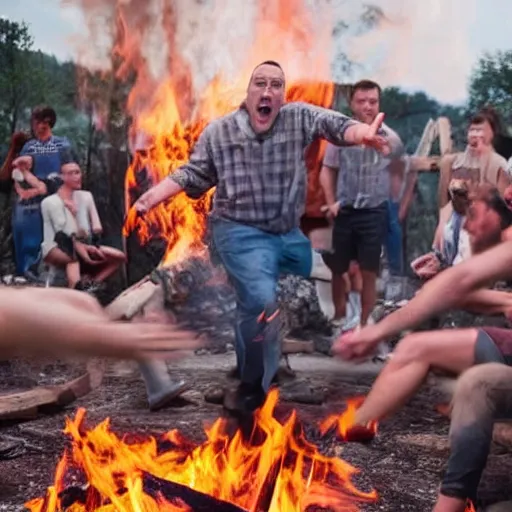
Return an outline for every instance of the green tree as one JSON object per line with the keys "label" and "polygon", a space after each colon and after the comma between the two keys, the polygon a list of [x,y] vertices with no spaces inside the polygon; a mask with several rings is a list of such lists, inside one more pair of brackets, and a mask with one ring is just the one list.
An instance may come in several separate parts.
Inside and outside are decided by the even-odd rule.
{"label": "green tree", "polygon": [[512,50],[507,51],[498,51],[492,54],[486,53],[481,57],[471,75],[469,89],[469,107],[470,111],[474,112],[485,105],[491,105],[502,115],[507,124],[512,124]]}
{"label": "green tree", "polygon": [[19,23],[1,17],[0,22],[0,112],[2,124],[0,136],[4,141],[7,135],[11,134],[16,130],[24,109],[28,106],[27,102],[30,98],[34,81],[33,70],[31,66],[31,49],[33,45],[33,39],[25,22]]}

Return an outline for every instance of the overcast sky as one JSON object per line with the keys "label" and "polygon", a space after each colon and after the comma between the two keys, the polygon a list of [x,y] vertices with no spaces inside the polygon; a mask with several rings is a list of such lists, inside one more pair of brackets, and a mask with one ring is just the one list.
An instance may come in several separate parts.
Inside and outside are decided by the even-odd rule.
{"label": "overcast sky", "polygon": [[[386,69],[374,69],[375,76],[385,84],[394,83],[410,89],[421,88],[441,101],[450,102],[465,101],[468,77],[479,56],[488,51],[512,49],[512,30],[510,26],[512,18],[512,0],[373,0],[390,13],[406,14],[410,19],[408,30],[395,30],[399,42],[389,51],[391,55],[397,55],[396,60],[388,56]],[[73,46],[70,42],[76,34],[84,30],[81,15],[69,8],[61,7],[60,0],[0,0],[0,14],[14,20],[24,20],[30,24],[36,47],[61,59],[73,58]],[[379,44],[385,43],[391,32],[383,30]],[[375,46],[374,40],[365,41],[369,47]],[[397,73],[395,63],[403,70]]]}

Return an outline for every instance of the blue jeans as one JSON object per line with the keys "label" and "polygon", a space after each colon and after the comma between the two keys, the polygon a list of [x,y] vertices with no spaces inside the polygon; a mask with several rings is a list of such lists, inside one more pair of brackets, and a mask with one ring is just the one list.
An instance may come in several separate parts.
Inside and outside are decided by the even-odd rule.
{"label": "blue jeans", "polygon": [[279,366],[281,350],[279,335],[280,327],[279,309],[277,302],[277,284],[280,274],[295,274],[307,277],[311,275],[312,261],[312,251],[310,242],[298,228],[284,234],[272,234],[247,225],[216,218],[211,220],[213,249],[223,265],[235,290],[237,301],[237,318],[235,329],[237,360],[242,382],[249,384],[261,383],[263,389],[267,392]]}
{"label": "blue jeans", "polygon": [[388,227],[385,245],[386,252],[390,273],[391,275],[402,276],[404,272],[403,243],[403,236],[402,227],[399,220],[399,212],[400,202],[390,200],[387,202],[388,210]]}
{"label": "blue jeans", "polygon": [[22,277],[28,269],[39,260],[43,233],[42,219],[39,202],[36,204],[24,205],[17,202],[13,208],[12,221],[13,239],[15,254],[15,259],[16,273]]}

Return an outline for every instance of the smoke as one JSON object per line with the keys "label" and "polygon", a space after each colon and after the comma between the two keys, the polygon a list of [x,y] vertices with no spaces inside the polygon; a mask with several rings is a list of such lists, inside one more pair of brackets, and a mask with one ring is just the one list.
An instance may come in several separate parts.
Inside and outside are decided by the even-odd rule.
{"label": "smoke", "polygon": [[468,79],[474,60],[471,50],[470,39],[471,27],[476,20],[476,0],[431,0],[424,2],[405,0],[374,0],[374,4],[381,8],[385,16],[374,29],[361,35],[340,38],[350,59],[360,65],[355,67],[352,78],[358,79],[367,76],[377,80],[384,86],[399,86],[406,89],[426,90],[439,100],[447,103],[463,101],[466,96]]}
{"label": "smoke", "polygon": [[[469,50],[469,26],[474,20],[476,0],[431,0],[424,2],[405,0],[374,0],[372,4],[382,9],[384,16],[373,22],[361,18],[368,6],[356,0],[63,0],[64,5],[73,6],[81,12],[86,30],[83,39],[75,41],[78,62],[89,69],[111,69],[113,52],[123,63],[119,71],[126,76],[133,72],[137,73],[137,86],[130,105],[131,113],[135,114],[151,101],[151,97],[163,81],[170,79],[175,89],[178,84],[185,99],[178,94],[181,113],[191,113],[188,107],[195,102],[214,78],[231,85],[237,96],[243,93],[249,73],[257,63],[270,58],[281,62],[289,80],[330,80],[346,82],[365,77],[376,79],[384,85],[396,85],[411,89],[426,89],[438,99],[448,102],[462,100],[465,95],[465,84],[473,60]],[[355,64],[347,67],[348,60]]]}

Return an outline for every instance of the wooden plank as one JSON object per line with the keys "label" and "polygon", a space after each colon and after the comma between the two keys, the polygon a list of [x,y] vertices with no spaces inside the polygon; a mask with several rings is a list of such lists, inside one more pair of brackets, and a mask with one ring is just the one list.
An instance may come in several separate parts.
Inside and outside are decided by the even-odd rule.
{"label": "wooden plank", "polygon": [[122,293],[109,304],[106,308],[106,312],[112,320],[129,320],[142,310],[144,306],[148,303],[159,286],[148,279],[150,278],[146,278],[129,288]]}
{"label": "wooden plank", "polygon": [[446,117],[439,117],[437,121],[438,128],[439,138],[440,151],[442,156],[452,153],[453,149],[453,143],[451,129],[451,125],[450,120]]}
{"label": "wooden plank", "polygon": [[313,341],[296,340],[291,338],[284,338],[282,345],[282,354],[307,353],[314,353],[314,345]]}
{"label": "wooden plank", "polygon": [[38,416],[42,408],[52,406],[63,407],[71,403],[77,399],[85,395],[100,386],[106,367],[106,362],[99,360],[91,360],[87,366],[87,372],[83,375],[71,381],[55,386],[39,386],[31,390],[4,395],[0,396],[0,420],[21,420],[32,419]]}

